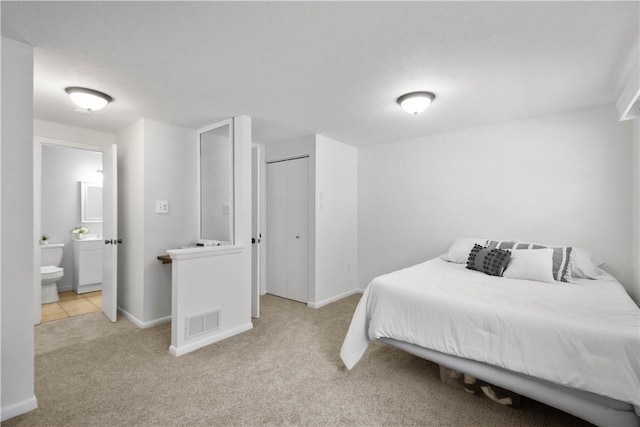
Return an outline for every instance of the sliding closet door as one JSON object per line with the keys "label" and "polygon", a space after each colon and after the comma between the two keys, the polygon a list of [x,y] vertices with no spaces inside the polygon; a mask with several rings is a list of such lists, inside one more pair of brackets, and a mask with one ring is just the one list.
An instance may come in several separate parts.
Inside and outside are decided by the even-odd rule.
{"label": "sliding closet door", "polygon": [[306,303],[308,299],[308,219],[309,215],[308,206],[308,158],[295,159],[267,164],[267,293]]}

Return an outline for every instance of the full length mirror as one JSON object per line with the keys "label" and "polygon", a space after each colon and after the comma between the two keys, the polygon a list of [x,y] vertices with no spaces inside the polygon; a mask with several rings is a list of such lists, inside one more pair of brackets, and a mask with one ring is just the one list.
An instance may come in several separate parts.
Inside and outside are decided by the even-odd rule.
{"label": "full length mirror", "polygon": [[219,241],[223,244],[228,243],[234,244],[234,218],[233,167],[233,121],[230,119],[200,131],[200,239]]}

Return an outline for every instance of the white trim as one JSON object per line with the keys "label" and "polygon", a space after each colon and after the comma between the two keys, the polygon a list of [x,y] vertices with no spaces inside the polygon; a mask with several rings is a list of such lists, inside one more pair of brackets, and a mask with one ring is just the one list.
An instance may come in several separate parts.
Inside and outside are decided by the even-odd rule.
{"label": "white trim", "polygon": [[33,140],[36,140],[36,143],[52,146],[63,146],[69,148],[73,148],[90,151],[97,152],[105,152],[111,146],[107,147],[100,145],[95,145],[83,143],[80,143],[69,141],[51,138],[35,135]]}
{"label": "white trim", "polygon": [[171,316],[167,316],[149,321],[144,322],[139,319],[120,307],[116,308],[120,314],[140,329],[144,329],[156,326],[162,324],[171,322]]}
{"label": "white trim", "polygon": [[192,352],[205,346],[209,345],[227,338],[252,329],[254,324],[249,323],[226,331],[215,335],[211,335],[178,348],[172,345],[169,348],[170,354],[177,357]]}
{"label": "white trim", "polygon": [[[34,135],[33,140],[34,147],[33,152],[33,224],[33,228],[35,236],[34,245],[33,279],[34,297],[34,325],[41,324],[41,278],[40,273],[41,255],[38,241],[41,235],[41,219],[42,215],[41,208],[41,179],[42,145],[64,147],[96,152],[100,152],[104,153],[108,147],[74,142]],[[59,289],[59,292],[67,290]]]}
{"label": "white trim", "polygon": [[35,325],[41,324],[41,312],[42,296],[41,273],[40,269],[41,265],[41,251],[39,243],[36,244],[35,240],[39,241],[42,234],[41,225],[41,169],[42,145],[39,140],[34,138],[33,155],[33,219],[34,241],[33,274],[32,278],[34,293],[34,316],[33,320]]}
{"label": "white trim", "polygon": [[90,292],[101,291],[102,289],[103,284],[101,283],[96,283],[98,284],[82,285],[77,285],[73,290],[79,295]]}
{"label": "white trim", "polygon": [[219,246],[197,247],[193,248],[177,249],[168,250],[167,252],[171,257],[172,260],[182,260],[198,258],[242,253],[244,249],[244,246],[232,245],[223,245]]}
{"label": "white trim", "polygon": [[25,413],[29,412],[38,408],[38,404],[35,395],[30,398],[14,404],[4,407],[0,408],[0,421],[4,422],[9,419]]}
{"label": "white trim", "polygon": [[87,208],[89,196],[89,188],[103,188],[103,183],[98,182],[80,181],[81,187],[81,223],[103,223],[103,217],[90,217],[87,211],[90,210]]}
{"label": "white trim", "polygon": [[198,177],[197,186],[197,194],[198,198],[197,211],[198,238],[207,238],[202,235],[202,217],[201,213],[202,205],[201,172],[201,135],[209,131],[229,125],[232,149],[231,158],[231,186],[230,190],[231,198],[231,206],[232,212],[230,230],[230,240],[232,244],[236,242],[235,232],[236,222],[235,190],[236,186],[235,159],[236,154],[235,121],[234,117],[229,118],[197,130],[197,157],[196,172]]}
{"label": "white trim", "polygon": [[72,284],[64,285],[60,285],[59,283],[57,284],[58,288],[57,288],[59,293],[63,292],[72,291],[73,289],[73,288]]}
{"label": "white trim", "polygon": [[321,301],[316,303],[312,302],[308,302],[307,305],[310,308],[317,309],[339,300],[358,293],[363,293],[365,290],[357,288],[352,290],[335,296]]}

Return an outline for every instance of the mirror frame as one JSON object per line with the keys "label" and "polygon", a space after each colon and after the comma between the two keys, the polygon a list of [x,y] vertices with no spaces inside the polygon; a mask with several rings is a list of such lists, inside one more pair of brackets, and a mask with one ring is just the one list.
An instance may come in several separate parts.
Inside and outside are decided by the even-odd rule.
{"label": "mirror frame", "polygon": [[197,131],[197,186],[198,202],[197,217],[198,239],[205,239],[202,235],[202,183],[201,164],[202,160],[201,151],[201,136],[202,134],[221,127],[229,126],[231,141],[231,160],[230,179],[231,211],[229,228],[230,244],[234,246],[236,238],[235,235],[236,213],[236,193],[235,164],[236,148],[234,124],[234,119],[231,118],[218,122]]}
{"label": "mirror frame", "polygon": [[80,181],[80,191],[81,219],[81,223],[103,223],[103,216],[97,217],[89,217],[88,214],[89,210],[87,207],[87,203],[89,202],[88,191],[91,188],[103,188],[103,184],[98,182],[94,182]]}

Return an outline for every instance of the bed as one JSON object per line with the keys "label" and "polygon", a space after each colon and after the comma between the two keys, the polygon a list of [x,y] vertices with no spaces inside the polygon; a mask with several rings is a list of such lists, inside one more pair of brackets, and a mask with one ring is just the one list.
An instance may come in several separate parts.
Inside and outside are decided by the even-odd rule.
{"label": "bed", "polygon": [[341,358],[348,369],[353,368],[372,340],[378,340],[452,369],[467,373],[480,379],[550,405],[600,426],[640,426],[640,310],[618,281],[609,276],[603,280],[575,279],[570,283],[549,283],[492,276],[468,269],[464,265],[436,258],[426,262],[375,278],[366,289],[356,309],[341,350]]}

